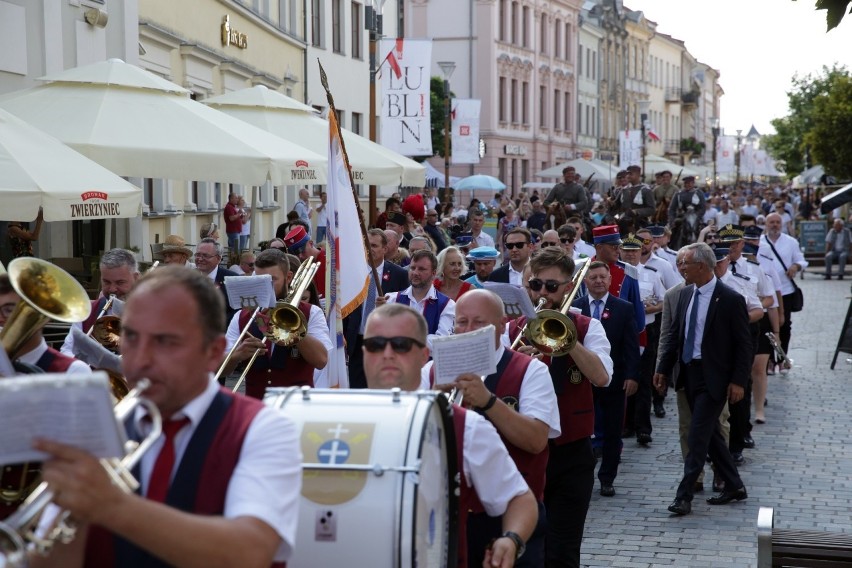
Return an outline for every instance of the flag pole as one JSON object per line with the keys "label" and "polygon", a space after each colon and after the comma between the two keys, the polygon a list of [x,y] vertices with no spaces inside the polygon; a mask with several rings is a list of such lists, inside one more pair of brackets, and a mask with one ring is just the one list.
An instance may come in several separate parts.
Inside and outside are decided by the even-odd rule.
{"label": "flag pole", "polygon": [[377,296],[384,295],[381,287],[381,283],[375,266],[373,265],[367,233],[364,213],[361,207],[350,165],[343,135],[336,117],[336,109],[333,98],[328,83],[327,76],[321,63],[318,57],[318,60],[321,83],[325,91],[330,110],[335,116],[335,123],[343,157],[348,175],[350,180],[350,184],[359,218],[359,226],[361,233],[362,241],[377,292]]}

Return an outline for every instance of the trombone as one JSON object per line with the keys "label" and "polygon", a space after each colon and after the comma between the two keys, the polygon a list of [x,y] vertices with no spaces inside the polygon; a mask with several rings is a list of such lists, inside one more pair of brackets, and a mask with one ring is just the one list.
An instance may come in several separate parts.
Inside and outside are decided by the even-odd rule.
{"label": "trombone", "polygon": [[573,279],[573,288],[570,294],[564,299],[559,310],[545,309],[538,311],[535,319],[528,321],[523,331],[523,335],[540,353],[553,357],[565,356],[576,344],[578,337],[576,326],[567,314],[585,276],[591,263],[587,261]]}
{"label": "trombone", "polygon": [[120,317],[113,315],[106,315],[116,299],[115,295],[111,294],[95,321],[86,334],[87,336],[91,337],[106,349],[114,353],[118,353],[120,344],[121,326],[121,321]]}
{"label": "trombone", "polygon": [[[60,512],[48,527],[38,527],[40,517],[52,502],[54,494],[46,482],[42,482],[16,511],[0,524],[0,566],[23,567],[27,566],[27,552],[31,548],[40,554],[47,554],[56,542],[68,543],[72,541],[76,532],[76,528],[70,519],[68,510]],[[125,443],[126,455],[120,459],[116,458],[100,461],[114,483],[128,493],[138,489],[139,483],[130,472],[138,463],[142,457],[158,439],[162,431],[162,419],[158,409],[154,403],[141,397],[141,393],[151,385],[149,379],[142,379],[134,389],[114,407],[114,412],[119,427],[123,427],[124,422],[138,406],[145,406],[152,420],[152,431],[140,442],[130,440]]]}

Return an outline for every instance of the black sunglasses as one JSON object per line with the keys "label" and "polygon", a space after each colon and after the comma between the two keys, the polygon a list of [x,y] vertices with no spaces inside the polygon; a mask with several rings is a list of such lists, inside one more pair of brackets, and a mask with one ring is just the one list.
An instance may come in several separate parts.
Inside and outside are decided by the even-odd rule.
{"label": "black sunglasses", "polygon": [[542,248],[547,248],[551,246],[559,246],[559,243],[555,243],[546,241],[543,241],[540,246]]}
{"label": "black sunglasses", "polygon": [[384,351],[387,344],[389,343],[395,353],[404,354],[410,352],[415,345],[421,348],[425,347],[425,344],[413,338],[397,336],[398,337],[388,337],[376,336],[363,339],[363,345],[366,350],[371,353],[376,353]]}
{"label": "black sunglasses", "polygon": [[560,238],[560,240],[562,243],[563,244],[568,244],[573,243],[575,239],[573,238]]}
{"label": "black sunglasses", "polygon": [[508,243],[509,242],[505,243],[505,247],[509,250],[517,248],[518,249],[525,247],[528,243],[524,242]]}
{"label": "black sunglasses", "polygon": [[556,292],[559,287],[573,280],[562,281],[550,280],[543,281],[537,278],[530,278],[528,281],[529,288],[536,292],[540,291],[543,287],[550,293]]}

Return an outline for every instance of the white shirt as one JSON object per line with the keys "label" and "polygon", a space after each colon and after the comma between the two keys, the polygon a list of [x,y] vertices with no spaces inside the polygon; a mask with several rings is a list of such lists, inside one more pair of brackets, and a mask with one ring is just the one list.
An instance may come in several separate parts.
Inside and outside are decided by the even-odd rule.
{"label": "white shirt", "polygon": [[750,311],[754,309],[763,308],[757,296],[755,291],[756,283],[747,275],[739,273],[734,274],[729,270],[719,279],[724,283],[740,294],[745,300],[747,310]]}
{"label": "white shirt", "polygon": [[654,254],[651,254],[645,263],[646,266],[656,269],[664,287],[667,290],[683,281],[683,278],[670,262]]}
{"label": "white shirt", "polygon": [[[69,331],[61,348],[60,347],[60,352],[66,355],[74,357],[75,355],[73,334]],[[104,315],[122,315],[115,312],[115,303],[113,303]],[[75,327],[78,329],[82,330],[82,322],[76,322],[71,324],[71,327]],[[96,303],[93,309],[98,308]]]}
{"label": "white shirt", "polygon": [[[766,297],[770,297],[774,300],[772,307],[777,307],[777,300],[772,280],[758,263],[754,262],[749,262],[744,256],[740,256],[737,260],[731,262],[732,267],[736,263],[737,274],[744,274],[750,278],[750,285],[756,297],[761,300]],[[733,268],[728,269],[733,273]]]}
{"label": "white shirt", "polygon": [[[654,269],[649,269],[644,265],[640,263],[637,267],[639,275],[638,281],[640,292],[640,298],[644,302],[650,298],[655,297],[654,302],[658,303],[662,302],[666,292],[666,288],[663,284],[659,273]],[[655,321],[657,313],[645,313],[645,327]]]}
{"label": "white shirt", "polygon": [[574,246],[575,255],[577,253],[583,254],[589,257],[593,257],[597,254],[595,248],[579,238],[576,238]]}
{"label": "white shirt", "polygon": [[[798,241],[792,237],[782,233],[773,244],[775,249],[783,260],[788,270],[794,263],[799,265],[803,271],[808,265],[799,247]],[[778,258],[770,247],[767,234],[762,234],[760,240],[760,244],[758,254],[767,258],[771,263],[781,282],[781,289],[782,295],[787,295],[794,292],[794,286]],[[759,258],[760,263],[765,262]]]}
{"label": "white shirt", "polygon": [[[320,341],[327,351],[333,348],[329,335],[328,325],[323,312],[319,307],[311,304],[307,326],[307,335]],[[232,318],[229,324],[226,334],[226,353],[232,349],[242,330],[239,323],[240,310]],[[274,351],[276,345],[271,345],[270,350]]]}
{"label": "white shirt", "polygon": [[327,213],[328,209],[328,204],[320,206],[323,208],[318,207],[315,209],[316,215],[317,227],[327,227],[327,223],[328,215]]}
{"label": "white shirt", "polygon": [[[710,281],[698,289],[700,293],[698,297],[698,306],[696,315],[695,336],[693,342],[693,359],[701,359],[701,346],[707,314],[709,307],[711,297],[715,289],[717,279],[714,275]],[[692,311],[695,300],[695,289],[693,285],[690,289],[692,297],[687,306],[684,331],[684,342],[688,336]]]}
{"label": "white shirt", "polygon": [[720,229],[726,225],[731,224],[737,224],[739,221],[739,216],[734,210],[730,209],[727,213],[723,213],[721,210],[717,212],[715,216],[717,229]]}
{"label": "white shirt", "polygon": [[[274,557],[274,561],[286,561],[291,554],[295,542],[302,477],[301,456],[298,428],[282,412],[266,407],[258,413],[247,430],[238,461],[228,484],[223,516],[230,519],[247,516],[259,519],[277,532],[282,541]],[[205,391],[182,408],[173,418],[187,417],[191,422],[177,433],[174,440],[176,460],[172,475],[176,471],[191,438],[219,389],[219,385],[212,376]],[[144,496],[156,459],[166,437],[161,435],[150,451],[146,452],[140,462],[141,491]],[[140,406],[134,417],[136,430],[144,434],[148,426],[142,421],[147,412]]]}
{"label": "white shirt", "polygon": [[[455,312],[455,302],[451,298],[441,313],[439,319],[438,327],[435,333],[427,335],[427,342],[431,350],[432,338],[436,336],[446,336],[451,335],[454,324]],[[428,292],[421,301],[417,301],[412,294],[412,287],[410,286],[402,292],[410,298],[410,307],[416,310],[422,315],[427,301],[437,299],[437,291],[435,290],[434,285],[430,285]],[[392,303],[397,301],[398,292],[387,293],[388,303]]]}
{"label": "white shirt", "polygon": [[244,271],[239,264],[233,264],[227,269],[229,270],[236,273],[238,275],[245,275]]}
{"label": "white shirt", "polygon": [[[675,273],[680,277],[680,274],[677,268],[677,252],[667,247],[665,248],[658,248],[654,254],[665,261],[669,263],[672,267]],[[681,276],[681,281],[683,280]]]}
{"label": "white shirt", "polygon": [[480,231],[480,234],[473,239],[476,241],[478,247],[486,246],[495,247],[495,242],[491,235],[484,231]]}
{"label": "white shirt", "polygon": [[510,262],[508,265],[509,269],[509,283],[515,286],[520,287],[524,287],[523,280],[523,270],[519,272],[515,270]]}
{"label": "white shirt", "polygon": [[[547,367],[540,361],[532,358],[522,380],[519,396],[518,410],[522,415],[542,421],[549,426],[548,438],[557,438],[561,433],[558,406],[552,380]],[[433,363],[430,359],[421,370],[421,389],[429,389],[429,373]],[[499,362],[505,351],[502,345],[494,352],[495,364]]]}
{"label": "white shirt", "polygon": [[489,516],[499,516],[504,514],[511,500],[529,490],[528,485],[518,470],[493,424],[476,412],[468,411],[465,416],[465,426],[463,438],[463,470],[468,483],[475,491]]}
{"label": "white shirt", "polygon": [[217,264],[214,268],[207,276],[209,278],[215,282],[219,267]]}
{"label": "white shirt", "polygon": [[[36,365],[39,359],[47,352],[48,346],[44,338],[42,338],[41,341],[37,347],[31,351],[20,356],[17,360],[33,365]],[[88,374],[92,373],[91,367],[84,362],[79,360],[74,360],[65,373],[72,374]],[[71,335],[69,332],[69,338]]]}

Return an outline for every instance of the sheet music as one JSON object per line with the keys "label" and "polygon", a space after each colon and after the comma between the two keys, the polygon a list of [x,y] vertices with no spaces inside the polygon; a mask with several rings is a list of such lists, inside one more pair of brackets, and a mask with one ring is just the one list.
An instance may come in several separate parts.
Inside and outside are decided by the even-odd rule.
{"label": "sheet music", "polygon": [[89,375],[46,374],[17,376],[0,380],[0,465],[32,461],[44,461],[48,456],[31,448],[35,438],[45,438],[83,449],[100,458],[119,457],[124,455],[123,447],[126,435],[116,422],[106,373],[96,372]]}
{"label": "sheet music", "polygon": [[497,294],[503,301],[506,314],[510,319],[514,319],[523,315],[529,318],[535,317],[535,307],[529,297],[525,288],[521,287],[520,288],[510,284],[486,281],[484,284],[485,288]]}
{"label": "sheet music", "polygon": [[471,373],[482,376],[486,376],[496,372],[495,349],[495,329],[493,324],[481,329],[463,334],[444,336],[432,336],[432,353],[436,385],[452,383],[460,375],[464,373]]}
{"label": "sheet music", "polygon": [[246,308],[253,309],[257,307],[268,308],[275,307],[276,299],[271,275],[237,276],[226,276],[224,280],[230,307],[235,310]]}

